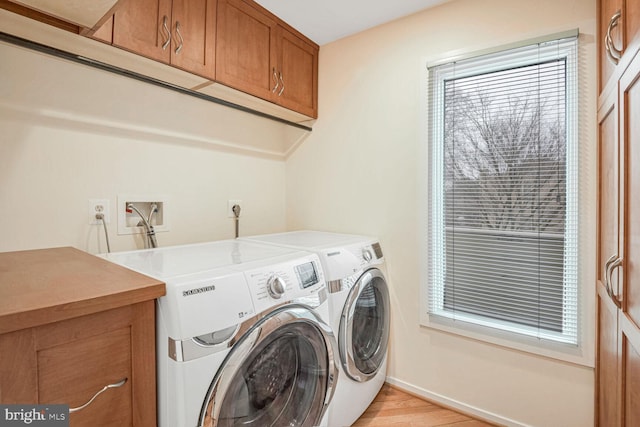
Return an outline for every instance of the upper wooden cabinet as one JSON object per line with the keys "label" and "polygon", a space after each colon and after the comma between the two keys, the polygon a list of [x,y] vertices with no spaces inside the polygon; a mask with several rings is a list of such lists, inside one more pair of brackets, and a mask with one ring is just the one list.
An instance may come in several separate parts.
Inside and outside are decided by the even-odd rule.
{"label": "upper wooden cabinet", "polygon": [[77,25],[81,27],[91,29],[99,27],[104,21],[104,17],[114,10],[119,0],[61,0],[57,1],[45,0],[11,0],[29,8]]}
{"label": "upper wooden cabinet", "polygon": [[114,16],[113,31],[113,44],[152,59],[163,62],[210,79],[215,79],[215,44],[216,0],[122,0],[121,4]]}
{"label": "upper wooden cabinet", "polygon": [[[0,8],[64,30],[67,34],[50,42],[46,35],[29,35],[29,39],[75,54],[97,61],[209,96],[287,121],[308,124],[318,117],[318,45],[252,0],[118,0],[115,6],[90,29],[84,29],[17,4],[10,0],[0,0]],[[79,34],[122,49],[112,49],[103,45],[88,54],[84,42],[67,33]],[[26,32],[16,27],[11,30],[19,35]],[[140,61],[136,61],[130,53],[134,53]],[[152,64],[147,58],[157,62]]]}
{"label": "upper wooden cabinet", "polygon": [[612,78],[617,81],[622,71],[629,63],[640,44],[640,2],[636,0],[599,0],[598,30],[600,75],[599,80],[599,93],[604,90],[608,82],[613,81]]}
{"label": "upper wooden cabinet", "polygon": [[275,84],[272,80],[272,73],[271,69],[277,59],[275,49],[277,21],[242,0],[218,0],[218,7],[216,64],[216,81],[231,87],[267,100],[274,100],[272,89]]}
{"label": "upper wooden cabinet", "polygon": [[278,96],[278,102],[285,107],[315,118],[317,117],[318,60],[319,49],[317,45],[309,43],[284,27],[279,25],[277,33],[277,70],[281,73],[280,80],[280,87],[274,91]]}
{"label": "upper wooden cabinet", "polygon": [[233,88],[275,103],[311,117],[317,118],[317,98],[318,46],[294,30],[255,3],[242,0],[218,0],[216,70],[216,81]]}

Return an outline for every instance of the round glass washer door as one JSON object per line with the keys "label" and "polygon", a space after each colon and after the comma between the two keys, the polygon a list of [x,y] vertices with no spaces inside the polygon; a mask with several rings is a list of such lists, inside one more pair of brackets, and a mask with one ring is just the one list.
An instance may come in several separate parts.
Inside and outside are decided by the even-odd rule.
{"label": "round glass washer door", "polygon": [[310,427],[319,425],[333,394],[334,381],[337,377],[337,369],[334,363],[332,336],[330,329],[309,309],[303,306],[289,305],[273,312],[258,322],[234,345],[212,382],[204,402],[199,421],[199,426],[214,427],[229,427],[246,426],[267,427],[271,426]]}
{"label": "round glass washer door", "polygon": [[374,377],[382,365],[385,359],[388,345],[390,322],[390,303],[387,283],[381,271],[375,267],[364,272],[359,278],[349,292],[343,310],[339,330],[339,349],[342,365],[345,372],[351,379],[360,382],[365,382]]}

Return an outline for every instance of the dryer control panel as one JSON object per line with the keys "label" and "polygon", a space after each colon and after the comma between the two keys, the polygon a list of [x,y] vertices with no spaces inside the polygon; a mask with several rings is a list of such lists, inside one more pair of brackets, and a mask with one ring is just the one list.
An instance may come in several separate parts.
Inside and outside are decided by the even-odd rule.
{"label": "dryer control panel", "polygon": [[255,311],[258,313],[280,304],[289,301],[308,303],[320,294],[326,294],[326,283],[319,259],[314,253],[303,257],[245,271],[245,276],[247,280],[249,289],[253,299]]}
{"label": "dryer control panel", "polygon": [[328,281],[341,280],[369,267],[379,265],[384,262],[384,258],[380,244],[376,240],[365,244],[355,244],[323,250],[322,255],[326,268]]}

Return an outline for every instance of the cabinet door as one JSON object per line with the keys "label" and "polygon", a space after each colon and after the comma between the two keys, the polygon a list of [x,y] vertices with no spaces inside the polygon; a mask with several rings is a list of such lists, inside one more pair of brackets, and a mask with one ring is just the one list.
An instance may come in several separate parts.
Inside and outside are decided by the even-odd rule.
{"label": "cabinet door", "polygon": [[640,331],[637,325],[631,321],[628,317],[624,316],[621,318],[620,333],[620,344],[622,383],[622,408],[621,413],[622,425],[630,427],[636,426],[640,426]]}
{"label": "cabinet door", "polygon": [[4,355],[0,366],[0,403],[68,404],[72,408],[79,407],[90,401],[92,397],[106,386],[127,379],[122,386],[106,389],[84,408],[70,414],[70,427],[114,426],[156,427],[155,334],[155,302],[151,300],[133,305],[0,335],[0,354]]}
{"label": "cabinet door", "polygon": [[106,21],[97,31],[90,36],[90,37],[104,42],[112,45],[113,39],[113,25],[114,19],[112,15],[111,18]]}
{"label": "cabinet door", "polygon": [[597,349],[596,390],[597,410],[596,425],[601,427],[610,426],[619,426],[620,403],[618,370],[619,366],[617,307],[609,297],[603,285],[598,282],[597,291]]}
{"label": "cabinet door", "polygon": [[277,47],[278,57],[278,68],[282,75],[281,85],[285,86],[276,93],[280,95],[277,102],[287,108],[315,118],[317,117],[317,90],[318,68],[318,47],[307,42],[283,27],[279,26]]}
{"label": "cabinet door", "polygon": [[640,328],[640,201],[638,195],[640,191],[640,122],[638,118],[640,114],[640,57],[636,57],[630,65],[620,81],[621,90],[621,137],[625,158],[624,167],[626,172],[625,189],[625,214],[624,239],[625,255],[624,274],[625,278],[623,290],[619,296],[622,303],[622,308],[633,324]]}
{"label": "cabinet door", "polygon": [[171,0],[122,0],[122,4],[117,10],[114,16],[113,45],[117,46],[158,61],[169,63],[171,58],[171,52],[169,44],[164,45],[168,39],[171,28]]}
{"label": "cabinet door", "polygon": [[95,425],[96,420],[101,420],[99,425],[116,427],[132,425],[131,388],[131,343],[128,325],[122,328],[95,336],[42,349],[38,353],[38,392],[40,402],[67,404],[72,408],[80,407],[89,401],[95,394],[108,384],[115,384],[126,378],[126,383],[120,387],[109,389],[98,396],[93,402],[83,409],[70,414],[70,424],[74,426],[88,426]]}
{"label": "cabinet door", "polygon": [[215,76],[216,0],[173,0],[172,7],[172,23],[171,64],[190,72],[213,80]]}
{"label": "cabinet door", "polygon": [[[617,426],[619,422],[620,402],[618,369],[619,365],[618,316],[618,308],[608,294],[605,284],[608,280],[605,266],[610,257],[619,253],[619,221],[620,157],[618,127],[618,92],[612,89],[604,100],[599,112],[599,190],[598,233],[597,292],[597,363],[596,374],[597,426]],[[611,281],[617,292],[618,286],[617,276],[611,275]]]}
{"label": "cabinet door", "polygon": [[218,7],[216,51],[216,80],[225,85],[269,101],[275,99],[272,90],[275,84],[272,77],[276,60],[275,51],[275,33],[277,26],[275,20],[241,0],[218,0]]}
{"label": "cabinet door", "polygon": [[[622,11],[623,4],[623,0],[599,0],[599,22],[598,20],[599,29],[598,46],[600,46],[599,53],[600,74],[599,93],[604,89],[607,83],[614,73],[616,66],[610,59],[606,49],[604,40],[612,17],[618,11]],[[622,48],[622,35],[624,30],[620,28],[623,20],[621,19],[618,26],[611,31],[612,41],[616,47]]]}
{"label": "cabinet door", "polygon": [[[620,213],[619,207],[620,203],[620,151],[618,129],[618,112],[617,91],[613,90],[609,94],[599,112],[599,194],[598,231],[598,254],[597,273],[598,281],[604,285],[606,281],[606,264],[610,257],[619,255]],[[618,290],[618,283],[617,276],[612,275],[612,285]]]}
{"label": "cabinet door", "polygon": [[624,21],[625,42],[627,46],[635,45],[636,49],[640,43],[640,2],[636,0],[625,0],[624,11]]}
{"label": "cabinet door", "polygon": [[624,203],[625,212],[624,239],[625,264],[623,264],[624,274],[624,282],[618,298],[621,304],[620,323],[620,341],[623,412],[622,410],[623,425],[630,426],[640,425],[640,201],[638,195],[640,191],[640,122],[638,118],[640,114],[640,57],[636,56],[625,72],[620,81],[620,107],[621,127],[620,132],[623,145],[625,178],[624,185],[625,192]]}

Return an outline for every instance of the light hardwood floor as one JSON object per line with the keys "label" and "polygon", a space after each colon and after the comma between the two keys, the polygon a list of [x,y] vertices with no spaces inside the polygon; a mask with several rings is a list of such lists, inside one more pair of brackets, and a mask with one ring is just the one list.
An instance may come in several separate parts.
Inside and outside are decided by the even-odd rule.
{"label": "light hardwood floor", "polygon": [[385,384],[373,402],[367,410],[356,422],[352,427],[429,427],[438,426],[461,427],[489,427],[493,425],[436,405],[425,400],[418,398]]}

